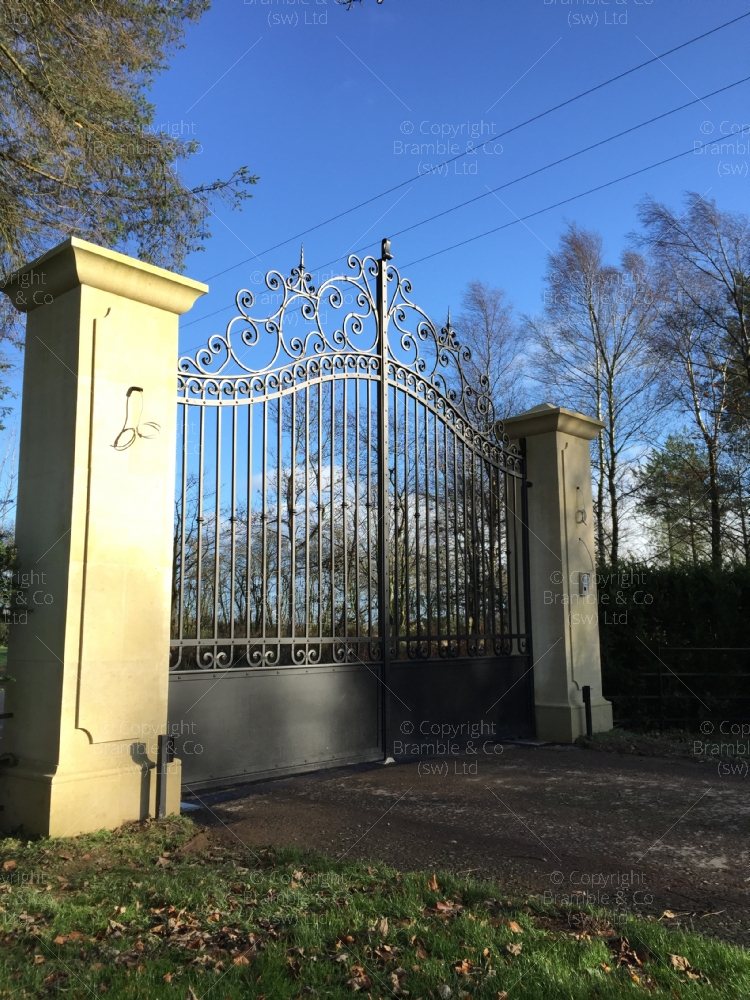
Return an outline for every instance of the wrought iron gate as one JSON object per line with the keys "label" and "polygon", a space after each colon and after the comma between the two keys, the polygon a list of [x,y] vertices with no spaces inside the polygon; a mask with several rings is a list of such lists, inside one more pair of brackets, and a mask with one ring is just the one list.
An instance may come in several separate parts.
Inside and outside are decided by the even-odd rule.
{"label": "wrought iron gate", "polygon": [[410,297],[411,285],[393,266],[387,240],[379,259],[348,257],[350,273],[314,285],[302,258],[289,277],[269,271],[260,304],[273,306],[263,320],[252,317],[253,293],[243,289],[236,296],[238,315],[195,354],[180,358],[178,378],[178,446],[169,723],[187,782],[207,783],[381,757],[423,721],[486,720],[496,734],[533,732],[524,461],[495,418],[486,378],[470,383],[470,352],[459,344],[449,319],[439,331]]}

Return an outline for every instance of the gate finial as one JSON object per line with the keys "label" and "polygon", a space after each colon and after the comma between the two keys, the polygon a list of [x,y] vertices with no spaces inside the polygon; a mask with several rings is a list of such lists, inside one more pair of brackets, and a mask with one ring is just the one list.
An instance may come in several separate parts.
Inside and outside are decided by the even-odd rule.
{"label": "gate finial", "polygon": [[305,245],[301,244],[300,255],[300,273],[303,274],[304,272],[304,246]]}

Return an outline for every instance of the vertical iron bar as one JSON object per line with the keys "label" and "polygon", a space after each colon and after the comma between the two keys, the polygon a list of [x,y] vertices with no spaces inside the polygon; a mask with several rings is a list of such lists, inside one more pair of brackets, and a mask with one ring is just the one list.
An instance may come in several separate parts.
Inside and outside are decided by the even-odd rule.
{"label": "vertical iron bar", "polygon": [[231,643],[230,665],[234,659],[235,617],[236,586],[235,581],[236,559],[236,489],[237,467],[237,429],[238,409],[235,390],[235,396],[232,406],[232,443],[231,466],[231,537],[230,570],[231,577],[230,584],[230,634]]}
{"label": "vertical iron bar", "polygon": [[304,628],[305,646],[305,662],[309,662],[310,646],[309,641],[310,633],[310,494],[310,387],[308,382],[305,392],[305,571],[305,624]]}
{"label": "vertical iron bar", "polygon": [[267,581],[268,559],[267,554],[268,538],[267,525],[268,521],[267,510],[268,439],[268,400],[264,398],[262,405],[262,470],[261,474],[262,492],[261,537],[262,555],[261,580],[262,616],[261,628],[262,650],[262,665],[266,664],[267,614],[267,606],[268,594]]}
{"label": "vertical iron bar", "polygon": [[323,645],[322,641],[323,631],[323,588],[322,584],[323,560],[323,528],[322,524],[323,516],[322,489],[322,408],[323,382],[318,380],[317,391],[317,526],[317,550],[318,562],[317,585],[317,626],[319,662],[322,658]]}
{"label": "vertical iron bar", "polygon": [[[403,522],[401,532],[399,528],[399,469],[400,461],[398,452],[399,444],[399,428],[398,424],[399,406],[399,392],[394,382],[392,397],[393,403],[393,464],[394,478],[392,507],[393,517],[392,529],[393,533],[393,542],[392,551],[393,565],[392,569],[393,579],[393,611],[391,623],[391,630],[395,636],[399,636],[401,632],[403,613],[403,608],[401,598],[401,589],[403,585],[401,570],[401,551],[400,544],[403,533]],[[400,647],[397,641],[396,648],[396,657],[398,657]]]}
{"label": "vertical iron bar", "polygon": [[421,655],[422,621],[422,594],[420,565],[421,561],[420,540],[420,525],[422,518],[421,514],[420,485],[420,417],[421,407],[419,402],[415,397],[414,404],[414,485],[415,509],[415,562],[416,584],[416,612],[417,652]]}
{"label": "vertical iron bar", "polygon": [[185,560],[187,503],[187,474],[188,464],[187,457],[189,410],[187,402],[182,405],[183,420],[182,429],[182,464],[181,514],[180,561],[179,614],[179,621],[178,636],[181,641],[184,637],[184,611],[186,571]]}
{"label": "vertical iron bar", "polygon": [[357,657],[361,653],[359,637],[361,631],[360,624],[360,539],[359,524],[360,507],[360,381],[357,377],[355,381],[355,416],[354,421],[355,443],[355,505],[353,535],[355,555],[355,569],[354,634],[357,639],[356,648]]}
{"label": "vertical iron bar", "polygon": [[372,393],[373,383],[369,378],[366,382],[367,424],[366,452],[367,456],[367,502],[366,506],[367,514],[367,575],[368,617],[367,624],[369,641],[368,648],[368,658],[372,660],[373,632],[372,598],[373,554],[372,536],[373,508],[377,511],[377,506],[373,503],[372,480]]}
{"label": "vertical iron bar", "polygon": [[248,427],[247,434],[248,438],[247,481],[247,517],[246,540],[246,619],[247,659],[249,664],[251,625],[251,598],[252,576],[252,515],[253,493],[253,420],[252,386],[249,390],[250,400],[248,404]]}
{"label": "vertical iron bar", "polygon": [[289,526],[290,554],[289,621],[291,644],[290,649],[292,662],[294,663],[296,628],[296,524],[295,520],[296,510],[295,479],[297,448],[296,422],[297,418],[297,409],[296,405],[297,393],[293,392],[291,396],[291,453],[288,509],[289,513]]}
{"label": "vertical iron bar", "polygon": [[411,497],[411,466],[409,462],[409,395],[405,391],[404,395],[404,613],[404,634],[406,638],[406,652],[408,657],[410,652],[411,624],[410,604],[411,592],[411,567],[409,563],[409,501]]}
{"label": "vertical iron bar", "polygon": [[474,619],[470,614],[470,584],[472,556],[471,548],[469,542],[468,524],[469,524],[467,489],[466,444],[462,438],[461,445],[462,487],[463,513],[463,540],[465,557],[464,562],[464,629],[468,654],[470,630]]}
{"label": "vertical iron bar", "polygon": [[221,487],[221,433],[222,411],[221,405],[216,405],[216,454],[215,499],[215,523],[214,527],[215,539],[214,568],[214,619],[213,624],[214,652],[214,666],[216,666],[216,660],[218,653],[218,623],[220,576],[220,546],[221,536],[220,529],[221,511],[220,507]]}
{"label": "vertical iron bar", "polygon": [[424,417],[425,477],[425,546],[426,564],[425,575],[426,611],[427,615],[426,624],[428,642],[427,651],[428,656],[432,656],[432,645],[433,627],[431,577],[430,567],[431,559],[430,518],[430,466],[429,443],[429,419],[430,413],[426,404],[423,408]]}
{"label": "vertical iron bar", "polygon": [[[443,567],[443,578],[445,582],[445,626],[443,633],[447,642],[446,653],[450,654],[451,608],[451,570],[450,533],[448,503],[448,427],[441,421],[441,425],[443,433],[443,523],[445,527],[445,563]],[[440,538],[436,543],[440,549]]]}
{"label": "vertical iron bar", "polygon": [[279,394],[277,404],[277,472],[276,487],[277,501],[276,524],[276,635],[277,641],[276,664],[281,661],[281,610],[282,576],[281,572],[282,560],[282,482],[283,438],[282,434],[283,420],[283,397]]}
{"label": "vertical iron bar", "polygon": [[451,431],[453,458],[453,523],[454,571],[453,585],[454,589],[454,627],[457,645],[458,655],[460,655],[460,610],[461,606],[460,587],[459,532],[459,497],[458,474],[458,439],[456,433]]}
{"label": "vertical iron bar", "polygon": [[[335,391],[336,383],[334,379],[330,382],[331,410],[330,477],[330,523],[331,545],[330,549],[331,561],[331,635],[334,640],[336,635],[335,610],[335,534],[334,511],[335,504],[334,497],[335,461]],[[332,643],[332,655],[335,651],[335,643]]]}
{"label": "vertical iron bar", "polygon": [[348,568],[349,564],[348,555],[348,533],[347,529],[349,502],[347,455],[348,418],[348,380],[346,376],[346,370],[344,367],[344,377],[342,381],[342,392],[343,396],[342,413],[342,511],[343,524],[342,529],[343,583],[342,617],[344,640],[344,654],[346,659],[348,648],[347,642],[349,629],[349,612],[348,587],[349,577]]}
{"label": "vertical iron bar", "polygon": [[440,531],[441,527],[440,518],[440,462],[439,439],[439,423],[436,413],[433,417],[433,441],[435,468],[434,484],[435,488],[435,574],[437,622],[438,656],[442,647],[443,622],[442,611],[440,554]]}
{"label": "vertical iron bar", "polygon": [[201,405],[199,409],[199,467],[198,482],[199,494],[198,498],[197,561],[196,592],[196,638],[198,642],[196,649],[196,656],[199,661],[200,654],[200,643],[202,628],[202,580],[203,558],[203,530],[204,468],[205,446],[205,405]]}
{"label": "vertical iron bar", "polygon": [[383,239],[377,275],[377,326],[380,374],[378,406],[378,599],[379,627],[382,655],[382,735],[384,756],[388,756],[390,719],[390,705],[387,693],[390,688],[390,632],[389,610],[390,578],[388,545],[389,513],[388,493],[389,487],[389,390],[387,370],[388,358],[388,262],[391,258],[389,241]]}

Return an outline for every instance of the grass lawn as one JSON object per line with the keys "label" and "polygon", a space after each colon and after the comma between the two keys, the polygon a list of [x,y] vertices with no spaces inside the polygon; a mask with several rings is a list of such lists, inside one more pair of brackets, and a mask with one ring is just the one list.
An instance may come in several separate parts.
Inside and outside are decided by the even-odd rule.
{"label": "grass lawn", "polygon": [[744,1000],[750,996],[750,958],[744,949],[633,917],[613,925],[606,912],[545,906],[539,900],[509,899],[499,885],[435,873],[401,874],[378,864],[330,860],[296,851],[200,848],[207,842],[190,819],[174,818],[66,840],[0,841],[0,995],[4,997],[81,997],[237,1000],[244,997],[289,998],[352,996],[430,998],[613,998],[639,996]]}

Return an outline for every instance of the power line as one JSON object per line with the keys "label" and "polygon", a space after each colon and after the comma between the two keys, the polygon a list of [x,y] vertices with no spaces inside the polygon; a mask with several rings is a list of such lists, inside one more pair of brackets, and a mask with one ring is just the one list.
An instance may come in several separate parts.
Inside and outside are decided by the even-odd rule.
{"label": "power line", "polygon": [[[393,239],[435,220],[476,202],[497,192],[575,158],[662,119],[674,114],[706,99],[750,81],[750,75],[735,82],[634,126],[527,173],[467,200],[391,234],[389,238]],[[346,258],[348,254],[312,269],[318,271]],[[378,244],[378,240],[352,252],[358,254]]]}
{"label": "power line", "polygon": [[[478,201],[497,192],[550,169],[590,151],[672,115],[706,99],[750,81],[750,75],[662,114],[654,117],[559,159],[502,184],[479,195],[411,225],[390,235],[391,239],[395,238]],[[213,312],[181,325],[181,330],[226,311],[232,307],[226,306]],[[312,269],[313,274],[349,256],[344,255]],[[353,253],[358,254],[377,245],[379,240],[359,248]],[[540,211],[548,211],[554,206]],[[575,195],[576,199],[584,195]],[[712,140],[703,145],[710,145]]]}
{"label": "power line", "polygon": [[406,268],[467,244],[527,220],[601,190],[691,154],[698,149],[703,149],[717,140],[713,139],[701,145],[672,156],[572,196],[507,223],[471,237],[406,264],[399,266]]}
{"label": "power line", "polygon": [[[750,16],[750,11],[722,24],[625,71],[558,104],[491,138],[471,149],[445,160],[437,167],[443,167],[485,146],[490,141],[496,141],[577,101],[660,60]],[[204,280],[209,281],[277,249],[335,221],[427,175],[417,174],[400,183],[281,242],[210,276]]]}

